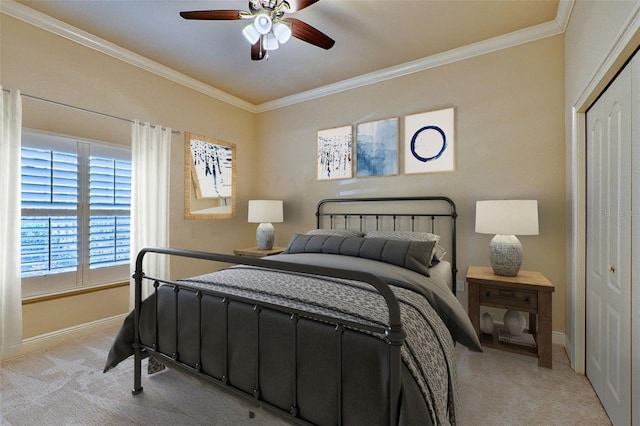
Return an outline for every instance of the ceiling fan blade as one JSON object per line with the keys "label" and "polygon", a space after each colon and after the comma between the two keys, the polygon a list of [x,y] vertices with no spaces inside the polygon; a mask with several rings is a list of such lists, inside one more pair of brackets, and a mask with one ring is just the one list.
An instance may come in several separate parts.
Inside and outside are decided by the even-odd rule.
{"label": "ceiling fan blade", "polygon": [[289,22],[292,26],[292,36],[309,43],[328,50],[335,44],[335,41],[320,31],[308,24],[295,18],[288,17],[282,20]]}
{"label": "ceiling fan blade", "polygon": [[289,5],[288,13],[291,13],[299,11],[318,2],[320,0],[285,0]]}
{"label": "ceiling fan blade", "polygon": [[266,51],[263,49],[262,36],[261,36],[259,40],[254,44],[251,47],[251,59],[255,61],[264,59],[266,55]]}
{"label": "ceiling fan blade", "polygon": [[180,12],[180,16],[185,19],[202,20],[238,20],[242,19],[242,13],[247,13],[239,10],[204,10],[202,11],[194,11]]}

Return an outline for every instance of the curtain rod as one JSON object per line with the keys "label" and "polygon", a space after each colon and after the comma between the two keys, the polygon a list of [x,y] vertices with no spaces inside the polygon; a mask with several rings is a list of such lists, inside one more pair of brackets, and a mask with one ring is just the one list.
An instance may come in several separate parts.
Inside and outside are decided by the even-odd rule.
{"label": "curtain rod", "polygon": [[[134,120],[129,119],[105,113],[92,110],[85,108],[67,104],[60,102],[47,99],[24,93],[21,92],[21,96],[31,99],[53,104],[56,105],[98,115],[131,123],[134,123]],[[182,133],[177,130],[172,130],[172,134],[180,135]],[[11,91],[3,88],[3,91],[8,93]],[[156,126],[151,125],[152,129]]]}

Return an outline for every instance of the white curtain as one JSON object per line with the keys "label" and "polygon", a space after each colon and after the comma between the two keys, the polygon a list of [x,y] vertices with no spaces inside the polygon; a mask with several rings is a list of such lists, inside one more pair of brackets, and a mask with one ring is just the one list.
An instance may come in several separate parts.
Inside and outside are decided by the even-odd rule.
{"label": "white curtain", "polygon": [[[131,208],[131,272],[134,273],[137,254],[141,248],[150,246],[161,247],[169,247],[169,185],[170,165],[171,129],[135,120],[132,124],[132,185]],[[143,266],[144,273],[149,276],[164,278],[169,278],[169,262],[167,256],[150,253],[145,256]],[[153,291],[152,283],[143,283],[142,298],[148,297]],[[130,309],[134,307],[135,286],[132,278],[130,289]]]}
{"label": "white curtain", "polygon": [[21,350],[22,344],[22,316],[20,256],[21,244],[20,240],[21,202],[21,147],[22,103],[19,91],[13,90],[6,94],[0,85],[0,211],[0,356],[12,354]]}

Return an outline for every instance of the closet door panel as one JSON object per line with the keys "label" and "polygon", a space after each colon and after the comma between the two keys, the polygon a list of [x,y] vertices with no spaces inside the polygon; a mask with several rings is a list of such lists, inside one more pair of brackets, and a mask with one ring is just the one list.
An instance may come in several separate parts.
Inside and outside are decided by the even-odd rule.
{"label": "closet door panel", "polygon": [[626,67],[587,114],[588,135],[587,139],[588,163],[587,195],[588,199],[587,260],[587,374],[614,425],[628,425],[631,420],[631,221],[632,214],[631,205],[631,165],[632,161],[631,150],[631,67]]}
{"label": "closet door panel", "polygon": [[631,309],[632,321],[631,334],[632,346],[631,350],[632,362],[632,372],[631,376],[632,384],[631,396],[632,406],[632,425],[640,426],[640,256],[638,252],[640,248],[640,55],[636,54],[631,64],[631,80],[632,111],[634,115],[632,119],[632,146],[631,150],[632,166],[632,191],[636,192],[632,198],[632,248],[636,248],[636,254],[632,258],[632,271],[636,271],[631,278]]}

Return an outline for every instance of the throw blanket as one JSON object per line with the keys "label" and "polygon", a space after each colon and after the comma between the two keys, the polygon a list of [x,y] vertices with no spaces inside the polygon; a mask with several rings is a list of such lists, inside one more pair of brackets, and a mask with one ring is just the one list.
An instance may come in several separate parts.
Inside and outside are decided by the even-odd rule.
{"label": "throw blanket", "polygon": [[[290,273],[244,266],[237,266],[211,274],[184,280],[192,285],[289,307],[347,320],[363,322],[383,326],[388,323],[388,311],[383,297],[370,285],[355,281]],[[402,357],[418,384],[429,409],[433,423],[438,425],[455,424],[455,415],[458,402],[454,347],[452,338],[442,321],[426,299],[419,294],[407,289],[391,286],[400,304],[403,327],[407,335],[405,343],[402,347]]]}

